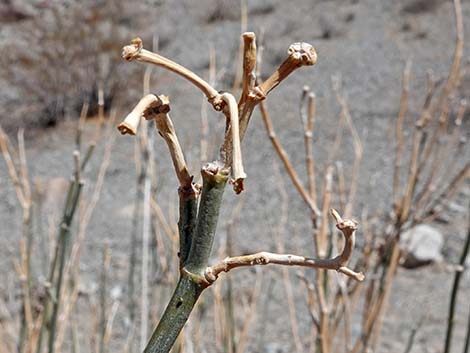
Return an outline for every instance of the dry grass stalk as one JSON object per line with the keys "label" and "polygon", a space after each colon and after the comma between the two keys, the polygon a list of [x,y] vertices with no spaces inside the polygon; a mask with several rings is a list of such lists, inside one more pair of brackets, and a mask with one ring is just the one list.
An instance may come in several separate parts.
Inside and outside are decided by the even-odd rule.
{"label": "dry grass stalk", "polygon": [[286,170],[299,193],[302,198],[314,214],[319,215],[320,211],[314,201],[305,187],[301,181],[296,171],[285,150],[282,146],[275,132],[265,103],[261,102],[259,106],[262,117],[269,137]]}
{"label": "dry grass stalk", "polygon": [[316,203],[317,198],[315,178],[315,163],[313,153],[313,138],[315,118],[315,96],[313,92],[308,93],[308,117],[307,122],[304,126],[304,141],[306,152],[306,163],[309,183],[309,187],[312,199]]}
{"label": "dry grass stalk", "polygon": [[346,121],[346,123],[350,131],[352,138],[353,138],[354,152],[355,155],[352,169],[350,179],[350,188],[345,209],[345,217],[351,217],[352,213],[352,209],[355,203],[355,199],[356,195],[361,161],[362,161],[363,149],[362,143],[358,133],[354,126],[351,116],[349,112],[349,108],[346,100],[341,92],[341,82],[337,82],[334,86],[335,91],[337,100],[341,107],[342,120]]}
{"label": "dry grass stalk", "polygon": [[255,279],[255,285],[252,292],[250,296],[250,301],[246,309],[246,312],[244,316],[244,320],[240,334],[236,353],[241,353],[246,352],[246,349],[248,341],[248,334],[249,334],[252,322],[255,319],[257,311],[256,308],[257,307],[259,298],[261,298],[261,293],[263,281],[263,274],[261,271],[257,271],[257,275]]}
{"label": "dry grass stalk", "polygon": [[400,176],[401,162],[404,144],[403,128],[403,124],[405,119],[407,108],[407,104],[409,92],[409,86],[411,67],[411,61],[408,61],[406,65],[403,73],[403,77],[402,92],[400,100],[400,106],[398,116],[396,120],[395,131],[396,140],[395,145],[395,157],[394,170],[393,189],[393,193],[395,200],[395,204],[399,203],[398,202],[398,190],[400,182]]}
{"label": "dry grass stalk", "polygon": [[[293,289],[288,267],[283,267],[282,272],[284,287],[288,305],[288,309],[290,321],[290,325],[295,348],[298,353],[302,352],[302,343],[300,337],[295,302]],[[277,183],[276,183],[279,193],[281,201],[281,208],[278,227],[276,227],[277,249],[279,253],[285,253],[285,247],[284,240],[282,236],[285,233],[288,220],[288,196],[285,184],[280,174],[278,165],[276,165],[275,172]]]}

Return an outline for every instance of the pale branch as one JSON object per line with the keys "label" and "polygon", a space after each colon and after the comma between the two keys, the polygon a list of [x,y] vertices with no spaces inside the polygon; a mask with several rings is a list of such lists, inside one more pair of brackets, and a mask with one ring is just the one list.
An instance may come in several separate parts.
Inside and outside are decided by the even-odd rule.
{"label": "pale branch", "polygon": [[177,177],[181,188],[187,190],[191,190],[198,195],[198,187],[192,182],[193,176],[189,173],[182,149],[179,142],[171,119],[169,115],[170,107],[170,102],[168,97],[164,95],[155,96],[154,94],[148,94],[142,98],[132,111],[118,127],[122,134],[130,134],[135,135],[142,116],[147,120],[155,120],[157,129],[159,133],[165,141],[168,147]]}
{"label": "pale branch", "polygon": [[404,145],[403,126],[404,120],[406,115],[409,90],[409,86],[411,67],[411,61],[407,61],[403,74],[402,83],[402,92],[400,100],[400,106],[398,116],[395,127],[395,137],[396,141],[395,148],[394,174],[393,185],[393,195],[396,205],[398,202],[398,193],[400,182],[400,177],[401,159]]}
{"label": "pale branch", "polygon": [[[231,166],[232,170],[232,175],[235,193],[239,194],[243,189],[243,179],[247,178],[243,168],[239,128],[239,124],[238,105],[233,95],[229,93],[223,93],[221,96],[222,100],[226,103],[224,111],[228,119],[227,119],[230,124],[227,133],[225,138],[226,140],[223,145],[221,150],[222,158],[225,159],[225,167],[227,168]],[[232,150],[228,151],[223,149],[228,146],[232,146]]]}
{"label": "pale branch", "polygon": [[144,47],[141,38],[136,38],[132,40],[130,45],[124,47],[122,51],[122,57],[128,61],[136,60],[144,62],[151,63],[169,70],[181,76],[191,82],[203,92],[214,107],[215,110],[220,111],[222,107],[219,93],[207,82],[190,70],[175,62],[162,56],[142,48]]}
{"label": "pale branch", "polygon": [[260,102],[265,99],[269,92],[276,87],[294,71],[299,67],[314,65],[317,60],[317,55],[313,46],[307,43],[302,42],[300,43],[294,43],[290,45],[287,52],[288,56],[270,77],[262,83],[251,89],[245,101],[239,105],[240,115],[240,137],[242,141],[255,106]]}
{"label": "pale branch", "polygon": [[28,201],[24,191],[23,184],[21,181],[11,155],[8,137],[0,125],[0,149],[3,155],[7,168],[9,174],[15,188],[18,200],[23,210],[27,205],[29,201]]}
{"label": "pale branch", "polygon": [[273,127],[272,122],[267,110],[265,103],[261,101],[260,108],[261,114],[269,137],[274,147],[276,152],[280,158],[284,165],[284,166],[296,188],[304,201],[308,206],[312,212],[318,216],[322,214],[321,213],[318,207],[303,184],[293,166],[287,154],[282,145],[277,137]]}
{"label": "pale branch", "polygon": [[284,62],[279,67],[269,78],[257,87],[261,92],[265,96],[273,89],[277,86],[291,73],[296,69],[303,66],[310,66],[315,64],[317,60],[317,55],[313,46],[304,42],[298,42],[289,46],[288,51],[288,56]]}
{"label": "pale branch", "polygon": [[313,136],[315,120],[315,94],[311,91],[308,96],[308,118],[306,126],[304,133],[304,141],[306,152],[306,164],[309,183],[309,187],[311,196],[314,203],[316,203],[317,197],[316,193],[315,170],[315,162],[313,152]]}
{"label": "pale branch", "polygon": [[355,232],[358,226],[356,221],[341,218],[337,211],[331,209],[330,212],[337,222],[337,227],[342,233],[345,239],[345,244],[341,253],[335,257],[330,259],[318,259],[289,254],[279,254],[267,252],[261,252],[254,254],[231,257],[227,257],[216,265],[206,268],[205,277],[209,283],[213,283],[218,277],[220,273],[229,271],[239,267],[248,267],[257,265],[278,264],[278,265],[307,267],[321,269],[335,270],[344,274],[358,281],[363,281],[365,277],[361,272],[358,273],[347,267],[349,261],[355,244]]}
{"label": "pale branch", "polygon": [[245,102],[248,96],[253,89],[255,84],[256,78],[256,66],[257,58],[256,37],[253,32],[246,32],[242,34],[244,46],[243,49],[243,71],[242,92],[239,103],[239,107]]}
{"label": "pale branch", "polygon": [[363,152],[363,148],[361,139],[352,121],[347,102],[344,96],[342,95],[340,90],[336,90],[336,96],[337,100],[341,107],[341,113],[344,119],[347,124],[350,131],[353,139],[354,153],[355,155],[352,172],[351,173],[351,186],[349,191],[348,200],[345,209],[344,213],[345,217],[349,217],[352,211],[355,200],[357,189],[357,184]]}
{"label": "pale branch", "polygon": [[127,134],[134,135],[136,134],[141,120],[146,109],[151,105],[158,101],[155,95],[151,94],[147,94],[149,95],[144,96],[128,115],[126,117],[123,122],[120,123],[117,128],[121,133],[123,135]]}

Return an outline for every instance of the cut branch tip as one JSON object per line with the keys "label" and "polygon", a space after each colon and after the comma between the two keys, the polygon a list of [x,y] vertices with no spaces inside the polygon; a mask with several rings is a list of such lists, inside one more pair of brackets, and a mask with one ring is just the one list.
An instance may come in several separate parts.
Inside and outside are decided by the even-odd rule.
{"label": "cut branch tip", "polygon": [[142,51],[143,45],[141,38],[137,37],[132,40],[130,45],[123,47],[122,52],[122,56],[125,60],[130,61],[134,60],[140,53]]}
{"label": "cut branch tip", "polygon": [[299,66],[307,66],[314,65],[317,61],[317,54],[315,48],[311,45],[307,43],[303,42],[298,42],[290,45],[288,49],[288,53],[289,57],[297,61],[298,61]]}

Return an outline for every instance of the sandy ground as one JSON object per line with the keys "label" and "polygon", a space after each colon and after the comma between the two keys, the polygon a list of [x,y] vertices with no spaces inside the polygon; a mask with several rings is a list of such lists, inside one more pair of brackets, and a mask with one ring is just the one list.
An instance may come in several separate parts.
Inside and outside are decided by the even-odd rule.
{"label": "sandy ground", "polygon": [[[359,198],[355,213],[358,217],[364,207],[386,209],[390,207],[393,140],[392,135],[401,89],[401,74],[406,60],[412,59],[411,111],[414,115],[422,103],[426,70],[431,69],[439,76],[446,73],[451,62],[454,40],[453,4],[448,1],[430,1],[428,5],[416,6],[424,1],[353,0],[349,1],[266,1],[248,1],[249,14],[248,29],[264,35],[263,77],[267,76],[283,60],[288,45],[299,40],[316,46],[319,58],[317,65],[298,71],[270,95],[267,102],[278,133],[300,174],[304,176],[302,135],[298,115],[298,104],[301,88],[308,84],[316,94],[318,118],[315,139],[315,154],[321,170],[334,134],[339,109],[331,89],[331,75],[341,74],[352,117],[365,146],[359,186]],[[213,47],[217,54],[217,67],[221,73],[217,88],[230,89],[236,62],[240,32],[239,7],[228,1],[178,1],[160,3],[158,19],[153,30],[166,43],[161,53],[205,76],[209,65],[209,48]],[[89,226],[81,264],[82,282],[85,287],[96,288],[98,261],[104,241],[108,241],[112,252],[112,279],[114,288],[125,287],[132,205],[135,193],[134,147],[132,138],[118,136],[99,203]],[[425,312],[426,316],[412,352],[441,352],[452,275],[435,267],[411,271],[400,269],[386,316],[379,352],[403,352],[411,329]],[[268,140],[258,112],[255,113],[243,146],[247,179],[240,219],[235,236],[237,252],[275,249],[277,228],[282,202],[277,188],[279,164]],[[171,96],[172,116],[193,172],[197,175],[199,154],[201,94],[187,83],[160,69],[154,69],[152,79],[152,91]],[[292,352],[293,348],[280,270],[265,269],[262,295],[270,297],[266,317],[255,317],[250,333],[250,352]],[[67,122],[37,133],[26,141],[30,175],[47,179],[60,177],[67,178],[71,170],[75,123]],[[5,291],[13,279],[12,260],[17,256],[20,231],[20,211],[2,159],[0,163],[0,268],[3,273],[0,288]],[[289,251],[312,247],[308,227],[308,212],[285,174],[281,172],[288,194],[288,221],[282,233]],[[445,235],[445,257],[450,263],[457,260],[466,229],[465,211],[468,200],[468,192],[458,196],[459,212],[453,212],[450,224],[436,225]],[[159,183],[158,198],[162,206],[175,201],[176,182],[162,141],[157,138],[156,155]],[[467,272],[462,283],[454,351],[459,352],[464,339],[470,289],[470,279]],[[310,322],[303,303],[301,285],[294,284],[301,335],[308,335]],[[225,235],[226,222],[239,199],[227,188],[219,240]],[[347,137],[339,156],[347,169],[354,156]],[[85,177],[95,178],[103,151],[101,143]],[[219,115],[209,111],[211,131],[221,134],[223,126]],[[463,7],[466,37],[470,39],[470,3],[464,2]],[[255,276],[250,273],[241,286],[241,294],[253,288]],[[137,85],[129,85],[129,95],[138,96],[141,87]],[[86,129],[91,134],[97,123],[90,121]],[[243,281],[244,277],[236,275],[235,281]],[[259,337],[261,330],[265,334],[262,342]],[[470,131],[467,118],[465,130]],[[129,33],[130,38],[140,33]]]}

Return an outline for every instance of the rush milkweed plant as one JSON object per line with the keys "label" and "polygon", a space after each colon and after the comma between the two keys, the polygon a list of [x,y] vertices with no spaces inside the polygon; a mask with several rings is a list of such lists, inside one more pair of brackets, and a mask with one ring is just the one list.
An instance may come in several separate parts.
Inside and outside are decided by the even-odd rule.
{"label": "rush milkweed plant", "polygon": [[[167,144],[179,184],[179,265],[180,277],[173,294],[145,349],[146,353],[168,353],[185,324],[202,292],[216,281],[222,272],[228,272],[236,268],[271,264],[307,267],[324,270],[335,270],[358,281],[362,281],[365,275],[354,271],[348,267],[355,243],[355,232],[358,225],[356,221],[342,218],[338,212],[332,209],[330,211],[344,237],[344,248],[336,257],[326,258],[326,253],[317,259],[298,255],[263,252],[247,255],[227,257],[214,265],[208,264],[215,235],[224,191],[227,183],[232,184],[234,192],[238,194],[244,190],[243,184],[246,174],[243,164],[241,144],[247,130],[251,116],[255,107],[265,100],[266,96],[294,71],[300,67],[314,65],[318,59],[314,47],[307,43],[294,43],[288,49],[286,58],[265,82],[258,82],[256,73],[257,59],[256,39],[254,33],[246,31],[243,35],[243,57],[242,92],[237,102],[233,94],[226,92],[219,92],[207,82],[190,70],[160,55],[144,49],[141,38],[132,39],[131,44],[123,48],[123,59],[130,61],[138,61],[157,65],[176,73],[192,83],[205,94],[209,103],[215,110],[224,114],[226,121],[224,140],[221,146],[218,159],[203,166],[201,170],[202,186],[197,183],[188,168],[170,116],[170,103],[169,96],[150,94],[143,97],[118,128],[122,134],[135,135],[142,119],[155,121],[156,128]],[[320,217],[320,213],[310,198],[305,198],[315,214]]]}

